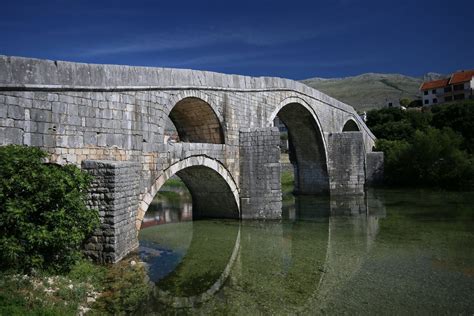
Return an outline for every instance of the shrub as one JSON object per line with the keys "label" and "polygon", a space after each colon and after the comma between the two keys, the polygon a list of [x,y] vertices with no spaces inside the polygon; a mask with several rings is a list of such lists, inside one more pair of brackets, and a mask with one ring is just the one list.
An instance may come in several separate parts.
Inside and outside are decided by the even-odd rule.
{"label": "shrub", "polygon": [[47,270],[56,272],[67,271],[80,257],[80,249],[84,240],[98,225],[98,211],[88,209],[85,204],[85,198],[90,180],[89,176],[73,165],[61,166],[43,163],[48,154],[38,149],[13,145],[0,147],[0,268],[29,272],[33,269],[38,270]]}
{"label": "shrub", "polygon": [[446,128],[442,130],[429,127],[425,131],[417,130],[409,142],[402,140],[386,140],[382,139],[377,141],[377,150],[384,151],[385,157],[385,178],[388,183],[402,185],[416,185],[455,188],[468,188],[473,186],[474,170],[474,162],[471,156],[460,149],[462,138],[451,130]]}
{"label": "shrub", "polygon": [[462,102],[449,104],[437,105],[432,108],[433,118],[432,125],[437,128],[440,129],[447,127],[462,135],[464,139],[462,147],[472,153],[474,153],[474,101],[469,100]]}

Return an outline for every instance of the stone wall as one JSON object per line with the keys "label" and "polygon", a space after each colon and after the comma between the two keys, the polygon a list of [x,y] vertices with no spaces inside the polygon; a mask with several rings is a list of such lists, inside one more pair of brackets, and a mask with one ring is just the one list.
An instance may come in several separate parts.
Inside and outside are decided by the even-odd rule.
{"label": "stone wall", "polygon": [[114,263],[120,260],[131,251],[138,247],[137,231],[135,224],[135,219],[138,207],[138,193],[139,173],[140,167],[138,163],[109,161],[83,161],[82,168],[92,175],[93,179],[89,194],[88,207],[99,210],[100,222],[100,226],[85,246],[85,253],[89,258],[102,263]]}
{"label": "stone wall", "polygon": [[[135,200],[131,198],[128,206],[118,205],[97,199],[93,200],[106,213],[121,217],[125,206],[139,223],[163,181],[178,171],[187,179],[195,197],[203,196],[202,188],[206,188],[226,199],[224,204],[210,206],[212,216],[217,216],[219,206],[230,205],[231,212],[218,215],[235,215],[240,196],[242,218],[279,218],[281,203],[279,153],[279,132],[271,128],[278,112],[286,120],[296,153],[298,190],[309,194],[329,191],[334,194],[360,193],[365,181],[365,155],[372,150],[375,139],[353,108],[301,83],[281,78],[256,78],[190,70],[85,64],[0,56],[0,145],[15,144],[39,147],[49,152],[51,161],[60,164],[75,164],[96,173],[98,181],[108,178],[103,184],[114,199],[120,199],[119,194],[135,193],[138,200],[138,212],[132,210]],[[165,141],[166,123],[173,120],[183,140],[180,144]],[[130,244],[116,248],[114,255],[95,255],[100,261],[115,261],[136,244],[136,236]],[[117,236],[132,236],[131,232],[116,231],[117,235],[96,235],[108,250]],[[348,120],[353,120],[361,132],[355,136],[339,134]],[[194,160],[204,162],[218,174],[206,173],[195,164]],[[130,168],[137,174],[132,182],[125,182],[124,178]],[[130,162],[134,167],[122,167],[121,162]],[[123,191],[113,191],[113,182]],[[121,187],[122,183],[128,183],[130,191]],[[90,246],[90,255],[99,250]],[[205,209],[200,204],[196,202],[196,209]],[[226,185],[231,187],[230,194],[225,190]],[[119,222],[110,222],[114,229]],[[111,162],[92,163],[89,160]],[[110,232],[110,227],[104,226],[104,231]],[[109,169],[118,172],[109,175]],[[97,181],[97,190],[102,183]]]}
{"label": "stone wall", "polygon": [[279,159],[280,155],[279,140],[279,132],[277,128],[244,129],[240,133],[240,166],[241,178],[240,185],[241,213],[243,219],[258,218],[264,219],[269,218],[281,218],[280,166]]}
{"label": "stone wall", "polygon": [[334,133],[329,136],[328,150],[329,156],[329,164],[330,190],[331,195],[360,194],[364,194],[365,174],[364,168],[365,164],[365,152],[362,134],[361,132],[345,132],[341,133]]}

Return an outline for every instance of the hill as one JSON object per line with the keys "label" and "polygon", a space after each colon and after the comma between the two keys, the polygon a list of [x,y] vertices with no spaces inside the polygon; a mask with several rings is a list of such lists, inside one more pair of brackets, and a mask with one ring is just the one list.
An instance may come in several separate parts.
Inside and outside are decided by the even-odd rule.
{"label": "hill", "polygon": [[421,78],[412,77],[399,74],[389,74],[368,73],[352,77],[327,79],[323,78],[313,78],[302,80],[303,83],[352,106],[358,111],[362,111],[387,106],[389,102],[397,103],[400,99],[405,98],[412,100],[420,97],[419,88],[424,79],[432,80],[442,77],[442,75],[434,73],[427,74]]}

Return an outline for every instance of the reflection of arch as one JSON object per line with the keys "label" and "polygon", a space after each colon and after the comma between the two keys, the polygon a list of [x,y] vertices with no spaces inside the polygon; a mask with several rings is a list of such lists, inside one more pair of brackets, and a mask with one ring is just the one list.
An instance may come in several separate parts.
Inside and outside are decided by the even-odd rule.
{"label": "reflection of arch", "polygon": [[192,156],[177,162],[167,168],[151,187],[148,193],[145,194],[140,203],[136,221],[137,229],[139,229],[147,209],[156,194],[165,182],[171,177],[176,174],[183,180],[191,194],[193,199],[193,216],[198,217],[215,217],[240,218],[239,201],[239,196],[237,186],[232,176],[224,166],[219,162],[204,156]]}
{"label": "reflection of arch", "polygon": [[354,120],[350,119],[344,124],[342,131],[343,132],[360,131],[360,129],[356,122]]}
{"label": "reflection of arch", "polygon": [[304,194],[308,194],[329,193],[329,182],[326,156],[327,158],[326,148],[321,128],[316,115],[311,107],[305,102],[298,98],[288,98],[277,107],[270,117],[272,123],[276,115],[285,124],[288,129],[288,136],[291,150],[294,154],[295,170],[295,193]]}
{"label": "reflection of arch", "polygon": [[[345,196],[341,201],[341,197],[325,199],[318,198],[317,204],[326,209],[321,215],[328,210],[328,231],[327,243],[322,268],[323,272],[318,283],[317,288],[311,296],[307,297],[306,303],[300,305],[294,314],[310,314],[317,310],[325,311],[331,313],[330,305],[335,303],[332,299],[332,295],[345,287],[363,266],[376,238],[379,227],[379,217],[386,213],[383,206],[377,199],[367,201],[363,196]],[[369,212],[369,203],[378,203],[374,207],[380,214]],[[310,209],[315,208],[309,204]]]}
{"label": "reflection of arch", "polygon": [[224,135],[220,120],[215,111],[210,105],[209,103],[200,98],[192,96],[188,96],[178,101],[173,107],[169,114],[169,117],[175,126],[181,141],[188,142],[211,143],[224,144]]}
{"label": "reflection of arch", "polygon": [[[240,222],[236,225],[222,225],[222,223],[211,223],[204,221],[199,221],[194,223],[192,240],[184,258],[172,273],[164,279],[166,291],[157,287],[157,299],[163,303],[178,308],[188,308],[193,307],[210,299],[214,294],[220,290],[229,276],[240,251],[240,244],[241,240],[240,235]],[[190,288],[193,282],[196,282],[196,278],[201,279],[198,285],[205,287],[197,290],[198,293],[187,295],[183,293],[176,295],[175,291],[182,292],[179,288],[184,283],[184,288]],[[196,269],[196,266],[213,267],[212,278],[208,275],[210,271],[201,275],[193,275]],[[215,231],[216,229],[222,229],[224,226],[228,231],[228,238],[223,238],[221,233]],[[200,225],[213,225],[215,229],[210,231],[206,228],[200,231],[199,226]],[[217,267],[215,263],[225,256],[225,261],[224,265]],[[204,279],[209,284],[202,284]],[[196,284],[191,288],[195,291]],[[236,235],[232,234],[236,231]]]}

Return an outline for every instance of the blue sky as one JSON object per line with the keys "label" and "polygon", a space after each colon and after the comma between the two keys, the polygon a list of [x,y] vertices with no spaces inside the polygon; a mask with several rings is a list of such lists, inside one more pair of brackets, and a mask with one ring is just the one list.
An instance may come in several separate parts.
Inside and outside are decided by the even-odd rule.
{"label": "blue sky", "polygon": [[329,0],[323,1],[257,1],[175,1],[137,0],[133,1],[67,0],[18,1],[3,0],[0,15],[0,54],[82,62],[187,68],[256,76],[273,76],[301,79],[312,77],[343,77],[368,72],[395,73],[418,76],[430,71],[443,73],[474,68],[474,0],[440,1],[436,0],[388,1]]}

